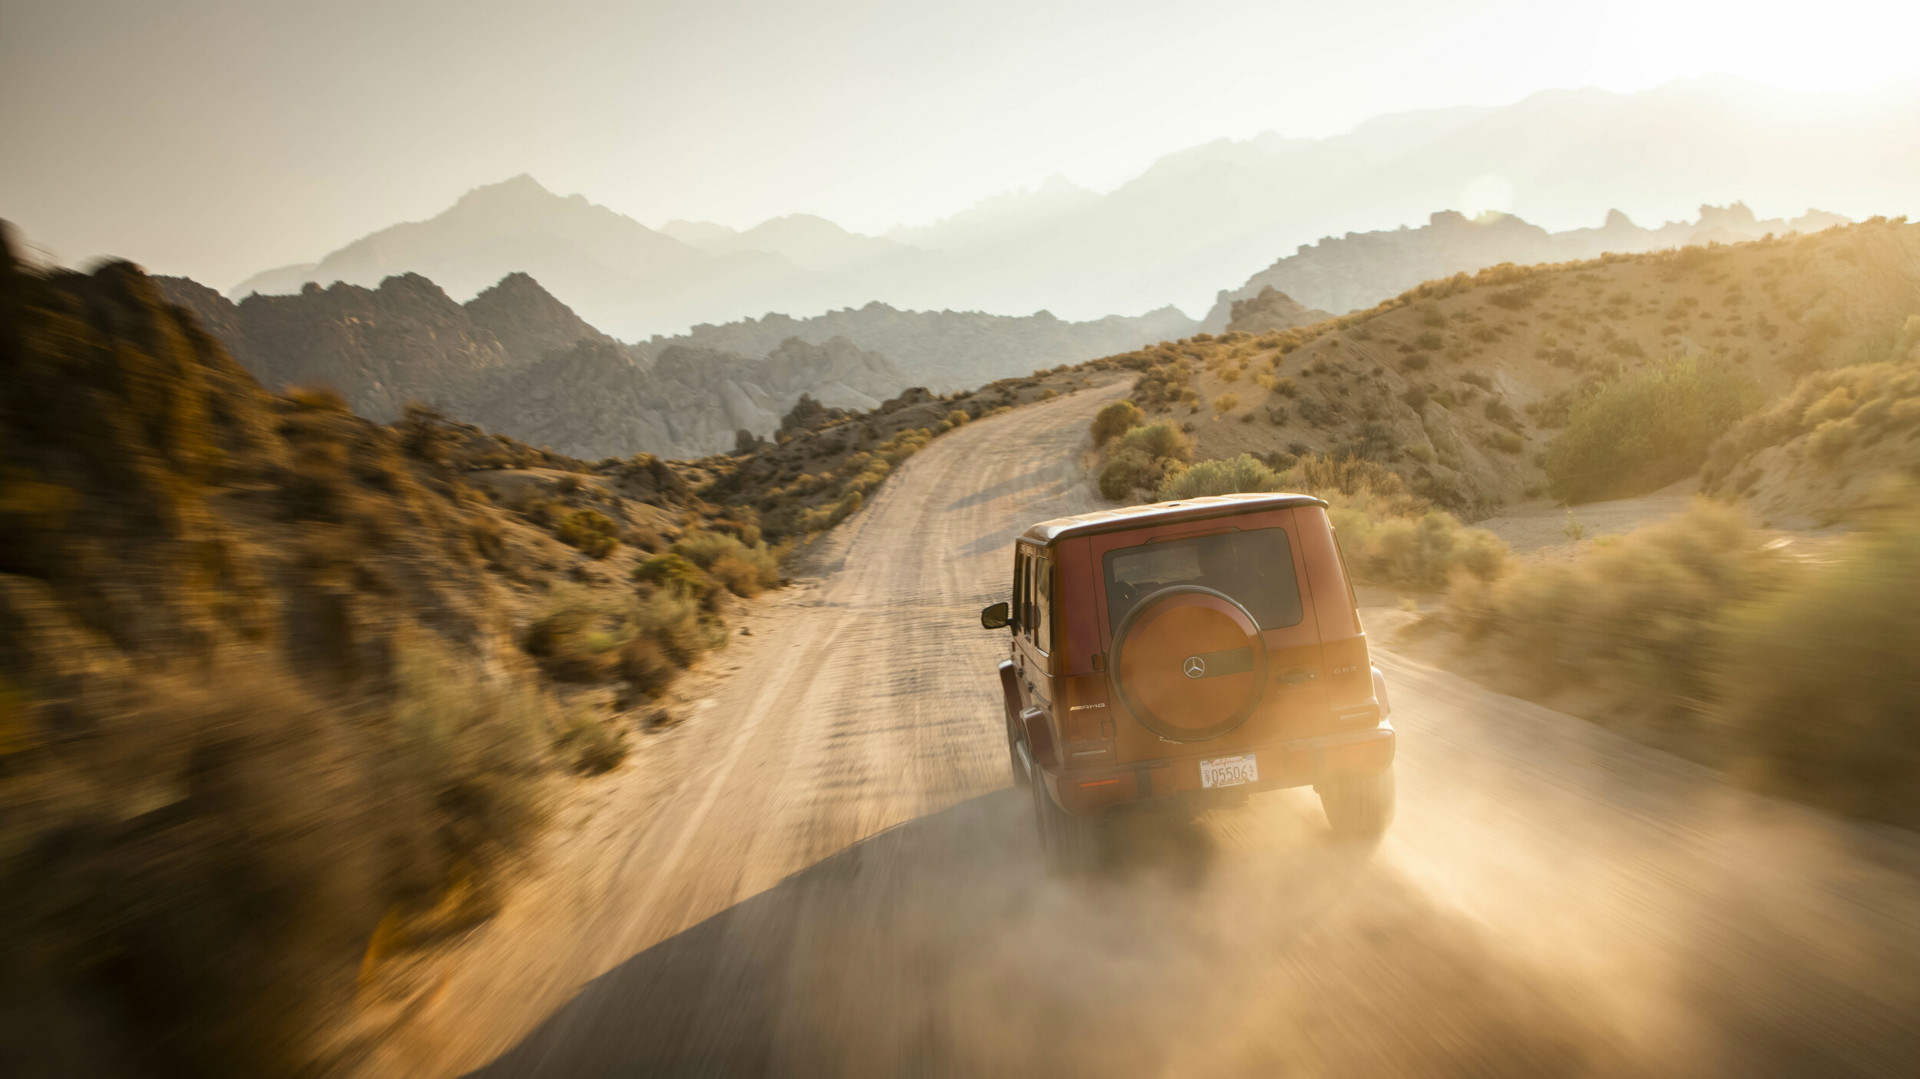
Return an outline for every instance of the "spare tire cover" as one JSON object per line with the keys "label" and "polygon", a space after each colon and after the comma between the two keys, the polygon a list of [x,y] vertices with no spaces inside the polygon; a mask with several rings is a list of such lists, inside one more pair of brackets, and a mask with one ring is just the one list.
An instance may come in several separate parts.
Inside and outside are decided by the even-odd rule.
{"label": "spare tire cover", "polygon": [[1198,741],[1221,736],[1242,724],[1262,698],[1269,664],[1259,626],[1243,606],[1222,592],[1189,584],[1161,589],[1141,599],[1127,614],[1116,631],[1109,673],[1117,695],[1137,720],[1163,738],[1175,741]]}

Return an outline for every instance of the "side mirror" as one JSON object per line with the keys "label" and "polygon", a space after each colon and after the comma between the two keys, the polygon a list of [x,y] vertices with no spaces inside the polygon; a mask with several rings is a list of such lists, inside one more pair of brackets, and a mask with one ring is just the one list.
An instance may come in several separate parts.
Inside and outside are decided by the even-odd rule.
{"label": "side mirror", "polygon": [[1000,629],[1007,628],[1011,621],[1011,613],[1009,603],[1001,602],[988,606],[982,610],[980,616],[981,625],[988,629]]}

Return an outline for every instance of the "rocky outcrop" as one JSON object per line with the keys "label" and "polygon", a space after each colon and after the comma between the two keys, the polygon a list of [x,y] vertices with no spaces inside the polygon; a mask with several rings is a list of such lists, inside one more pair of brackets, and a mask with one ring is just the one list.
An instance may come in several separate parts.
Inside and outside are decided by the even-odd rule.
{"label": "rocky outcrop", "polygon": [[906,381],[888,357],[859,349],[842,337],[817,345],[790,338],[759,361],[717,350],[674,345],[643,364],[619,346],[587,339],[513,376],[471,413],[480,424],[574,456],[594,458],[631,453],[636,446],[673,457],[726,451],[738,444],[740,431],[760,438],[776,433],[783,415],[807,398],[828,406],[862,411],[876,407]]}
{"label": "rocky outcrop", "polygon": [[1291,329],[1298,326],[1308,325],[1333,317],[1327,312],[1307,307],[1271,286],[1265,286],[1255,297],[1233,301],[1231,305],[1231,317],[1225,329],[1229,332],[1261,333]]}
{"label": "rocky outcrop", "polygon": [[510,356],[532,359],[542,357],[551,352],[571,348],[576,342],[587,339],[610,344],[614,340],[591,325],[525,273],[515,271],[462,306],[476,327],[491,333]]}
{"label": "rocky outcrop", "polygon": [[1450,210],[1432,214],[1428,226],[1327,237],[1273,263],[1236,290],[1222,291],[1199,329],[1216,333],[1228,330],[1236,302],[1256,299],[1266,287],[1277,290],[1305,305],[1337,313],[1366,308],[1429,280],[1469,273],[1506,262],[1527,265],[1589,259],[1608,252],[1632,253],[1710,243],[1733,243],[1791,231],[1812,232],[1845,222],[1845,218],[1815,210],[1797,219],[1760,220],[1742,203],[1724,207],[1702,206],[1696,222],[1671,222],[1654,229],[1639,227],[1618,209],[1609,212],[1602,227],[1553,233],[1508,214],[1488,214],[1474,219]]}

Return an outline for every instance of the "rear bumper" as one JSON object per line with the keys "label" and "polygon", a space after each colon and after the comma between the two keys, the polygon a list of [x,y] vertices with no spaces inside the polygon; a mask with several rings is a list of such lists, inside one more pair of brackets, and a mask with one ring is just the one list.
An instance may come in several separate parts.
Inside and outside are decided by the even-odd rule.
{"label": "rear bumper", "polygon": [[[1332,778],[1374,775],[1391,767],[1396,749],[1396,734],[1390,723],[1383,721],[1376,727],[1324,736],[1240,747],[1228,752],[1216,751],[1061,774],[1050,774],[1044,769],[1032,769],[1033,777],[1044,782],[1061,808],[1075,815],[1094,815],[1116,805],[1220,793],[1246,793],[1316,784]],[[1254,754],[1259,778],[1251,783],[1211,790],[1202,787],[1199,761],[1219,756]]]}

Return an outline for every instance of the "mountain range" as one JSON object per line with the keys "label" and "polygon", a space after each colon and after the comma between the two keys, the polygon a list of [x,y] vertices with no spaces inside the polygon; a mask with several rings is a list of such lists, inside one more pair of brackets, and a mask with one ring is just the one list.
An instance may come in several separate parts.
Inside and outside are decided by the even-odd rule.
{"label": "mountain range", "polygon": [[[1076,321],[1177,305],[1199,312],[1225,281],[1245,280],[1281,253],[1323,237],[1394,230],[1426,221],[1437,207],[1479,212],[1475,199],[1548,228],[1595,234],[1615,232],[1614,221],[1586,229],[1612,206],[1643,220],[1667,220],[1704,201],[1800,211],[1813,204],[1853,215],[1920,211],[1920,141],[1911,138],[1920,99],[1840,99],[1776,90],[1718,75],[1625,95],[1594,89],[1543,91],[1506,106],[1435,109],[1380,117],[1334,137],[1220,140],[1165,156],[1111,192],[1096,193],[1056,176],[1034,189],[995,196],[936,222],[864,236],[815,215],[791,214],[742,230],[710,222],[673,220],[656,229],[577,195],[556,196],[527,175],[476,189],[432,219],[384,228],[312,262],[265,271],[228,292],[291,293],[308,281],[375,286],[394,273],[419,272],[462,300],[515,271],[529,273],[594,325],[625,340],[685,332],[691,326],[784,312],[799,318],[876,301],[898,308],[1023,313],[1045,310]],[[1294,298],[1336,312],[1381,298],[1331,289]],[[1396,272],[1389,294],[1423,271]]]}
{"label": "mountain range", "polygon": [[339,281],[325,288],[310,282],[288,296],[251,293],[237,303],[188,278],[154,277],[166,300],[191,311],[257,379],[272,389],[320,384],[337,390],[357,413],[385,421],[417,402],[505,434],[586,459],[649,452],[668,457],[693,457],[732,449],[741,431],[768,437],[803,394],[828,407],[868,410],[913,385],[960,389],[1190,334],[1196,324],[1171,308],[1142,318],[1070,323],[1045,313],[1016,317],[972,313],[899,311],[878,303],[801,320],[781,315],[723,325],[701,324],[690,334],[627,345],[598,329],[524,272],[507,275],[463,304],[421,273],[394,274],[372,288]]}
{"label": "mountain range", "polygon": [[892,360],[835,337],[816,343],[787,339],[751,357],[674,343],[638,351],[597,330],[525,274],[511,274],[463,305],[422,275],[402,273],[372,289],[343,283],[284,296],[251,295],[237,304],[187,278],[154,278],[165,299],[192,312],[258,380],[272,388],[322,384],[339,392],[355,412],[379,420],[392,420],[414,402],[578,457],[599,458],[645,451],[671,457],[692,457],[733,447],[739,430],[768,435],[804,393],[832,407],[870,409],[908,384]]}
{"label": "mountain range", "polygon": [[1426,281],[1477,271],[1506,262],[1522,266],[1588,259],[1607,253],[1636,253],[1695,245],[1737,243],[1789,232],[1811,233],[1848,222],[1842,216],[1813,210],[1796,219],[1758,219],[1744,203],[1723,207],[1701,206],[1696,222],[1670,222],[1657,228],[1640,228],[1619,210],[1610,211],[1601,227],[1554,233],[1512,215],[1489,213],[1472,219],[1453,211],[1433,213],[1425,226],[1346,235],[1300,246],[1295,254],[1280,258],[1237,290],[1221,291],[1200,329],[1216,333],[1229,329],[1236,303],[1256,298],[1267,288],[1283,293],[1300,303],[1338,313],[1368,307]]}

